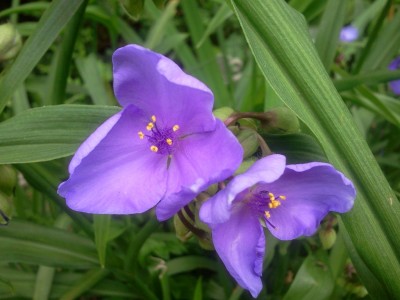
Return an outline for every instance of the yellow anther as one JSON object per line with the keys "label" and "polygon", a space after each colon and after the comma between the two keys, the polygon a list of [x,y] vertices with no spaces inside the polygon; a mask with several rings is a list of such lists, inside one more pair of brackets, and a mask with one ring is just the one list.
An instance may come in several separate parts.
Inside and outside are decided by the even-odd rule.
{"label": "yellow anther", "polygon": [[158,147],[153,145],[150,147],[150,150],[154,152],[158,152]]}
{"label": "yellow anther", "polygon": [[173,129],[174,132],[178,130],[179,130],[180,126],[179,128],[179,125],[174,125],[172,129]]}
{"label": "yellow anther", "polygon": [[150,121],[146,127],[146,128],[149,132],[154,126],[155,125],[151,122]]}
{"label": "yellow anther", "polygon": [[167,144],[171,146],[173,142],[172,143],[172,139],[168,138],[166,140]]}
{"label": "yellow anther", "polygon": [[144,135],[142,131],[139,131],[138,134],[140,139],[143,139],[144,137]]}
{"label": "yellow anther", "polygon": [[279,198],[283,200],[286,200],[286,196],[282,195],[280,195]]}
{"label": "yellow anther", "polygon": [[269,202],[269,207],[271,208],[275,208],[281,205],[280,201],[275,200],[271,200],[270,204]]}
{"label": "yellow anther", "polygon": [[268,220],[271,216],[270,215],[270,212],[269,211],[265,211],[265,216]]}
{"label": "yellow anther", "polygon": [[152,122],[156,122],[156,117],[157,116],[153,115],[151,117]]}
{"label": "yellow anther", "polygon": [[271,200],[271,198],[274,199],[275,197],[273,193],[269,192],[268,195],[270,198]]}

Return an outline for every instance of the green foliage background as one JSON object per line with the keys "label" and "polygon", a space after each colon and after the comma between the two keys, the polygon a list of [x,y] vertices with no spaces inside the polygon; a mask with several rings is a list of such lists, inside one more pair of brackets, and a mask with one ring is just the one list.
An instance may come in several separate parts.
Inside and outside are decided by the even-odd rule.
{"label": "green foliage background", "polygon": [[[151,213],[129,216],[84,215],[69,210],[56,192],[58,184],[66,178],[68,161],[81,142],[103,121],[119,110],[111,88],[112,76],[111,55],[115,49],[129,43],[140,44],[171,57],[189,73],[204,81],[214,91],[216,107],[230,106],[239,111],[262,111],[285,105],[301,119],[302,134],[265,136],[273,151],[286,154],[291,162],[328,161],[352,179],[357,188],[358,195],[354,209],[341,217],[330,217],[322,226],[320,236],[335,230],[338,238],[331,249],[325,251],[318,236],[282,243],[267,234],[267,253],[264,264],[264,288],[258,299],[352,299],[359,298],[400,299],[400,205],[397,198],[400,194],[400,99],[387,86],[388,81],[400,78],[400,71],[387,71],[387,65],[400,53],[400,2],[388,0],[228,0],[173,0],[164,2],[159,0],[84,0],[22,1],[14,0],[1,2],[0,19],[15,25],[23,39],[23,46],[17,57],[3,62],[0,85],[0,210],[13,217],[7,226],[0,227],[0,299],[123,299],[252,299],[229,276],[214,252],[202,249],[195,237],[183,242],[176,238],[172,220],[159,224]],[[351,44],[339,41],[340,29],[349,23],[360,29],[360,37]]]}

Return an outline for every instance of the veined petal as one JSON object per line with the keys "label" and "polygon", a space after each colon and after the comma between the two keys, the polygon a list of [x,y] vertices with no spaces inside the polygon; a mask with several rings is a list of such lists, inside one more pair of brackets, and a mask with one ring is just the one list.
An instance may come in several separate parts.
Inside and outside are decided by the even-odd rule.
{"label": "veined petal", "polygon": [[126,106],[130,104],[134,104],[148,114],[148,118],[155,114],[158,121],[168,127],[179,125],[181,132],[188,134],[205,131],[213,130],[215,126],[215,119],[212,113],[213,99],[213,94],[204,84],[195,78],[185,73],[172,61],[162,55],[137,45],[129,45],[116,50],[113,56],[114,90],[116,97],[122,106]]}
{"label": "veined petal", "polygon": [[250,291],[254,298],[258,296],[262,288],[261,275],[263,258],[265,249],[265,238],[263,230],[259,223],[258,218],[249,210],[243,209],[232,215],[229,221],[216,225],[212,231],[213,243],[218,254],[227,269],[232,276],[238,283],[242,287]]}
{"label": "veined petal", "polygon": [[156,209],[157,216],[159,220],[165,220],[172,216],[181,208],[191,201],[197,194],[206,189],[209,185],[223,180],[232,175],[239,166],[242,160],[243,150],[240,144],[234,136],[225,126],[221,121],[217,120],[217,125],[215,131],[191,135],[180,141],[179,147],[172,156],[168,172],[168,183],[166,195],[158,205]]}
{"label": "veined petal", "polygon": [[66,198],[68,206],[75,210],[89,213],[112,214],[127,214],[144,212],[154,206],[165,195],[167,179],[167,166],[166,157],[152,152],[148,148],[148,144],[140,140],[137,133],[143,126],[141,110],[131,105],[107,121],[85,142],[76,155],[70,178],[59,186],[58,194]]}
{"label": "veined petal", "polygon": [[225,189],[219,192],[202,205],[200,212],[200,219],[212,227],[217,224],[227,221],[230,217],[232,204],[234,200],[240,201],[242,199],[236,199],[239,193],[247,189],[260,182],[269,183],[278,179],[283,173],[285,168],[286,160],[284,156],[275,154],[263,158],[255,162],[245,173],[235,176]]}
{"label": "veined petal", "polygon": [[349,211],[353,205],[356,193],[353,185],[350,180],[332,166],[324,163],[307,163],[309,164],[288,165],[283,175],[276,181],[265,186],[265,189],[277,195],[282,195],[286,196],[286,200],[281,200],[281,206],[271,211],[270,223],[277,227],[274,229],[268,223],[267,225],[271,233],[280,240],[291,240],[303,235],[309,236],[315,233],[321,221],[330,211],[342,213]]}

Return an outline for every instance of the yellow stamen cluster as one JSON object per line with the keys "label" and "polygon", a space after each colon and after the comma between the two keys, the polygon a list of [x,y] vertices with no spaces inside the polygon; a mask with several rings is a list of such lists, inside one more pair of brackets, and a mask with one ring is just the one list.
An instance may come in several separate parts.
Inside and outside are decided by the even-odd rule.
{"label": "yellow stamen cluster", "polygon": [[146,125],[146,129],[149,131],[153,129],[151,128],[154,128],[154,123],[150,122],[149,122],[147,126]]}
{"label": "yellow stamen cluster", "polygon": [[[140,139],[144,139],[145,136],[149,137],[149,140],[151,137],[154,141],[154,135],[158,136],[162,136],[163,135],[163,131],[160,132],[156,124],[157,119],[155,115],[150,116],[150,122],[147,123],[146,128],[147,131],[151,131],[154,133],[150,133],[150,136],[143,133],[143,131],[138,131],[138,135]],[[165,140],[166,144],[167,144],[172,147],[173,141],[172,137],[167,137]],[[158,152],[159,148],[155,145],[151,145],[149,149],[153,152]],[[179,125],[174,125],[171,129],[175,132],[180,129]],[[171,157],[171,156],[172,155],[168,156]]]}
{"label": "yellow stamen cluster", "polygon": [[[268,203],[269,208],[273,209],[279,207],[281,205],[281,201],[280,201],[277,199],[286,200],[286,197],[282,195],[281,195],[277,197],[272,193],[268,193],[269,198],[270,202],[269,205]],[[269,211],[265,211],[264,213],[266,218],[269,219],[271,216]]]}

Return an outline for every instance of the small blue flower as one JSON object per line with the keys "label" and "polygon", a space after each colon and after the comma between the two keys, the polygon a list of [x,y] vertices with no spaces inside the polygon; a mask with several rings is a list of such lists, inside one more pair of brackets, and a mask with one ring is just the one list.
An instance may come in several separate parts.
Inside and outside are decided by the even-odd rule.
{"label": "small blue flower", "polygon": [[[389,86],[393,93],[397,95],[400,95],[400,80],[394,80],[389,82]],[[400,56],[391,61],[391,62],[388,67],[389,70],[396,70],[400,69]]]}
{"label": "small blue flower", "polygon": [[351,25],[349,25],[344,27],[343,27],[340,33],[340,40],[343,42],[352,42],[358,39],[359,34],[359,30],[355,27]]}

